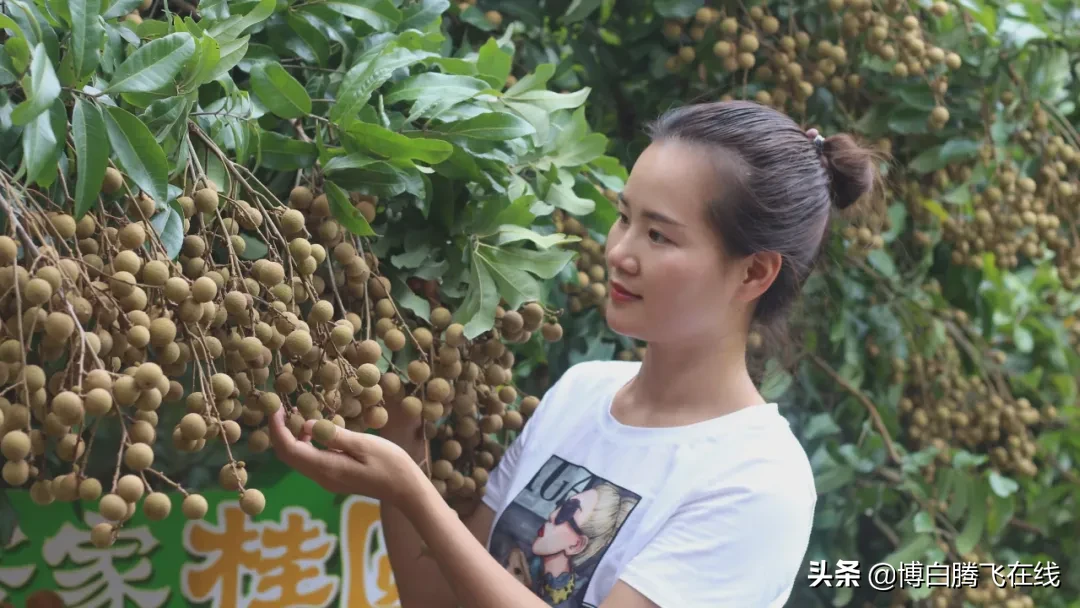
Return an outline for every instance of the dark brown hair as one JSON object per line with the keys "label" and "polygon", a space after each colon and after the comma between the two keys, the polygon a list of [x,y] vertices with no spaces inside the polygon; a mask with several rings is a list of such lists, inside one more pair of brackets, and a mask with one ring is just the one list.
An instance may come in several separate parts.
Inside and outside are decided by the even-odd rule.
{"label": "dark brown hair", "polygon": [[778,251],[784,261],[775,281],[759,299],[752,321],[766,325],[786,314],[819,258],[832,206],[843,210],[874,190],[878,183],[874,151],[860,145],[850,134],[826,136],[821,151],[795,121],[775,109],[749,101],[728,101],[694,104],[671,109],[648,125],[648,134],[653,141],[676,141],[710,147],[735,165],[716,177],[723,190],[708,206],[708,220],[730,255],[741,257],[764,251]]}

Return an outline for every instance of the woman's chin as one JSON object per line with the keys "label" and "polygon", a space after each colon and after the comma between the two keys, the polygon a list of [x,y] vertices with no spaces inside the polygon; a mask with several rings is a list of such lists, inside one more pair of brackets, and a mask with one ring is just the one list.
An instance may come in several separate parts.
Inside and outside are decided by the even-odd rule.
{"label": "woman's chin", "polygon": [[605,319],[610,329],[617,334],[633,339],[641,340],[645,340],[644,334],[641,330],[642,328],[625,314],[624,311],[617,310],[609,305],[605,312]]}

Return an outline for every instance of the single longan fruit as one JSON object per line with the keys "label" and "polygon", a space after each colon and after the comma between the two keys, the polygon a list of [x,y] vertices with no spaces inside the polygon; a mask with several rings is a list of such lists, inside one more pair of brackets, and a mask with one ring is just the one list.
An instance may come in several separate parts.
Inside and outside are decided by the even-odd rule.
{"label": "single longan fruit", "polygon": [[106,522],[100,522],[93,527],[90,532],[91,542],[94,546],[100,549],[104,549],[113,545],[115,541],[114,530],[113,524]]}
{"label": "single longan fruit", "polygon": [[372,363],[364,363],[356,369],[357,379],[363,387],[368,388],[376,386],[380,381],[382,374],[376,365]]}
{"label": "single longan fruit", "polygon": [[523,398],[519,408],[522,415],[528,417],[532,415],[541,401],[536,396],[528,396]]}
{"label": "single longan fruit", "polygon": [[164,287],[164,291],[166,298],[174,304],[178,304],[186,300],[189,296],[191,291],[191,287],[185,279],[180,277],[172,277],[165,280]]}
{"label": "single longan fruit", "polygon": [[248,474],[245,468],[243,468],[242,463],[238,462],[235,468],[230,464],[226,463],[219,472],[219,483],[225,490],[239,490],[242,485],[246,485],[248,478]]}
{"label": "single longan fruit", "polygon": [[205,213],[213,213],[218,207],[218,192],[213,188],[208,187],[197,190],[193,198],[196,209],[200,212]]}
{"label": "single longan fruit", "polygon": [[3,465],[1,477],[10,485],[16,487],[20,487],[28,481],[30,469],[28,461],[22,460],[10,460]]}
{"label": "single longan fruit", "polygon": [[134,222],[125,226],[118,231],[118,239],[123,246],[129,249],[134,249],[142,246],[146,240],[146,230],[141,222]]}
{"label": "single longan fruit", "polygon": [[404,398],[401,403],[401,411],[411,420],[419,419],[422,415],[423,411],[423,403],[419,398],[410,395]]}
{"label": "single longan fruit", "polygon": [[171,511],[171,502],[169,498],[166,494],[159,492],[154,492],[149,495],[144,502],[143,509],[146,516],[150,521],[160,521],[166,519]]}
{"label": "single longan fruit", "polygon": [[150,344],[157,348],[163,348],[176,340],[177,330],[175,323],[169,318],[160,317],[152,321],[149,329],[150,337]]}
{"label": "single longan fruit", "polygon": [[415,360],[409,363],[407,369],[408,376],[412,382],[418,384],[426,382],[430,378],[431,372],[430,366],[425,361]]}
{"label": "single longan fruit", "polygon": [[542,334],[545,340],[549,342],[554,342],[560,340],[563,335],[563,329],[561,325],[557,323],[545,323],[542,328]]}
{"label": "single longan fruit", "polygon": [[73,392],[69,391],[62,391],[53,398],[52,405],[52,409],[57,415],[63,423],[70,426],[76,424],[82,420],[85,412],[82,398]]}
{"label": "single longan fruit", "polygon": [[297,186],[290,192],[289,199],[290,205],[295,209],[307,209],[311,204],[314,196],[311,190],[305,186]]}
{"label": "single longan fruit", "polygon": [[432,466],[432,476],[437,479],[445,480],[451,476],[453,472],[453,466],[451,462],[444,459],[439,459]]}
{"label": "single longan fruit", "polygon": [[254,453],[261,453],[266,451],[270,446],[270,438],[267,432],[261,429],[260,429],[253,432],[249,435],[248,444],[249,449]]}
{"label": "single longan fruit", "polygon": [[458,347],[464,345],[467,340],[464,335],[464,326],[459,323],[452,323],[445,329],[444,338],[445,343],[453,347]]}
{"label": "single longan fruit", "polygon": [[146,390],[157,387],[161,382],[164,375],[162,369],[158,364],[151,362],[143,362],[135,372],[134,378],[139,389]]}
{"label": "single longan fruit", "polygon": [[214,374],[211,378],[211,384],[215,397],[220,400],[229,398],[235,390],[235,383],[231,377],[227,374],[219,372]]}
{"label": "single longan fruit", "polygon": [[375,429],[380,429],[387,424],[389,416],[385,407],[375,405],[364,410],[362,415],[364,423],[370,428]]}
{"label": "single longan fruit", "polygon": [[127,467],[135,471],[142,471],[148,468],[153,464],[154,458],[154,453],[152,447],[144,443],[134,443],[126,449],[124,456],[124,462]]}
{"label": "single longan fruit", "polygon": [[331,421],[326,419],[316,421],[312,430],[312,435],[315,440],[327,446],[333,439],[337,430],[337,426]]}
{"label": "single longan fruit", "polygon": [[266,500],[264,494],[260,491],[256,489],[245,489],[240,500],[240,506],[244,513],[253,517],[262,513],[266,505]]}
{"label": "single longan fruit", "polygon": [[16,461],[23,460],[30,453],[31,447],[30,437],[24,432],[20,430],[14,430],[6,433],[0,441],[0,453],[7,459],[11,461]]}
{"label": "single longan fruit", "polygon": [[431,324],[438,330],[442,330],[450,325],[452,318],[452,313],[447,308],[439,306],[431,311]]}
{"label": "single longan fruit", "polygon": [[312,324],[316,324],[327,323],[333,318],[334,312],[333,304],[327,300],[318,300],[312,307],[309,313],[308,321]]}
{"label": "single longan fruit", "polygon": [[101,192],[108,195],[113,194],[121,189],[123,185],[123,176],[118,170],[112,167],[106,167],[105,174],[101,188]]}
{"label": "single longan fruit", "polygon": [[286,352],[293,357],[303,357],[313,348],[313,342],[311,334],[307,331],[302,329],[294,329],[286,338],[284,345]]}
{"label": "single longan fruit", "polygon": [[31,306],[38,306],[42,305],[52,297],[53,289],[50,283],[44,279],[40,278],[33,278],[27,282],[22,296],[27,304]]}
{"label": "single longan fruit", "polygon": [[443,458],[450,461],[454,461],[461,457],[463,450],[462,445],[457,440],[449,440],[442,444],[441,453]]}
{"label": "single longan fruit", "polygon": [[144,484],[142,480],[139,476],[131,474],[125,474],[117,482],[116,494],[129,503],[137,502],[144,495]]}
{"label": "single longan fruit", "polygon": [[394,328],[389,330],[383,335],[383,340],[389,350],[393,352],[401,351],[406,346],[406,338],[404,333],[400,329]]}
{"label": "single longan fruit", "polygon": [[86,413],[96,416],[101,416],[109,412],[112,407],[112,394],[107,390],[103,388],[92,388],[86,395],[84,399],[84,405]]}
{"label": "single longan fruit", "polygon": [[516,431],[520,430],[523,426],[524,422],[522,415],[519,411],[511,410],[504,413],[502,417],[503,419],[503,427],[509,430]]}
{"label": "single longan fruit", "polygon": [[426,386],[426,396],[428,400],[438,402],[443,402],[448,399],[451,393],[451,387],[448,381],[440,376],[429,381]]}
{"label": "single longan fruit", "polygon": [[207,430],[207,426],[203,417],[196,413],[189,413],[182,418],[179,426],[183,439],[190,441],[196,441],[205,437]]}
{"label": "single longan fruit", "polygon": [[208,505],[207,501],[203,496],[196,494],[189,494],[182,502],[181,510],[186,519],[191,520],[198,520],[204,518],[208,510]]}
{"label": "single longan fruit", "polygon": [[207,276],[202,276],[195,280],[191,288],[191,295],[196,302],[201,303],[211,302],[216,296],[218,291],[218,285],[213,279]]}
{"label": "single longan fruit", "polygon": [[304,229],[305,218],[302,212],[295,209],[289,209],[282,213],[280,220],[282,230],[285,234],[292,235],[300,232]]}
{"label": "single longan fruit", "polygon": [[96,500],[102,495],[102,486],[100,481],[95,478],[86,478],[80,483],[78,489],[78,494],[80,499],[87,502],[91,502]]}
{"label": "single longan fruit", "polygon": [[122,497],[117,494],[108,494],[101,498],[99,505],[99,513],[107,520],[115,522],[123,520],[126,516],[128,511],[128,504]]}
{"label": "single longan fruit", "polygon": [[382,356],[382,347],[374,340],[364,340],[358,344],[357,349],[358,360],[362,363],[376,363]]}
{"label": "single longan fruit", "polygon": [[351,323],[336,325],[332,331],[331,329],[331,341],[340,349],[345,348],[353,339],[355,333],[355,329]]}

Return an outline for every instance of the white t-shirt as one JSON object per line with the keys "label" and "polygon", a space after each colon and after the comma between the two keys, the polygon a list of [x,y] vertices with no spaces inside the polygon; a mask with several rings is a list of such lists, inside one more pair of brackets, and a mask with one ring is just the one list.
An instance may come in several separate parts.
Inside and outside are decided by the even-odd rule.
{"label": "white t-shirt", "polygon": [[775,404],[753,406],[697,424],[666,428],[631,427],[620,423],[609,412],[614,394],[639,371],[640,362],[592,361],[574,365],[546,392],[533,417],[492,472],[483,501],[496,512],[487,550],[550,605],[561,608],[598,607],[620,578],[662,608],[779,608],[787,601],[808,546],[817,494],[808,457]]}

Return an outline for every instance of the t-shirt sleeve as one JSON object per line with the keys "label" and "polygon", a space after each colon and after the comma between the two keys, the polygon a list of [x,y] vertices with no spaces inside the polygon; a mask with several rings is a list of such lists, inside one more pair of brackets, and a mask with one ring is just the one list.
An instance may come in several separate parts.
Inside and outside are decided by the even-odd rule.
{"label": "t-shirt sleeve", "polygon": [[806,552],[812,523],[815,499],[796,495],[791,488],[778,488],[761,491],[718,491],[704,494],[682,505],[638,555],[631,559],[621,576],[622,580],[662,608],[732,607],[745,608],[780,608],[786,602]]}
{"label": "t-shirt sleeve", "polygon": [[532,416],[525,425],[522,431],[509,445],[497,465],[490,473],[482,501],[493,510],[498,512],[510,484],[511,484],[522,455],[535,442],[534,437],[542,432],[542,427],[545,419],[550,417],[553,406],[552,402],[558,399],[559,394],[565,392],[566,386],[572,381],[572,377],[576,371],[572,366],[545,392]]}

